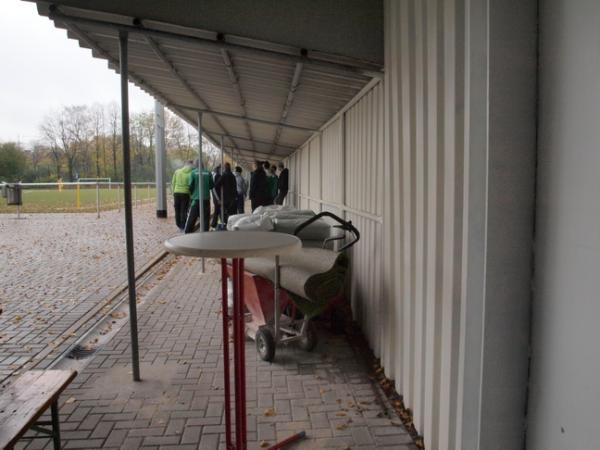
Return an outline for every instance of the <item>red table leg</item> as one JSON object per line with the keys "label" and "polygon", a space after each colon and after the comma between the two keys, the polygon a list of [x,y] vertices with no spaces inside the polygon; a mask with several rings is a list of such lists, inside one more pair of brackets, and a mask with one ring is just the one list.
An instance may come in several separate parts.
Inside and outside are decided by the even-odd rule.
{"label": "red table leg", "polygon": [[241,434],[243,438],[241,450],[246,450],[247,444],[247,425],[246,402],[246,381],[245,358],[245,340],[246,336],[245,329],[244,289],[244,259],[238,259],[238,293],[237,300],[239,304],[238,332],[240,337],[239,345],[240,357],[240,380],[241,408],[240,416]]}
{"label": "red table leg", "polygon": [[243,297],[240,296],[240,285],[244,283],[240,271],[240,259],[234,258],[232,261],[233,275],[234,305],[233,309],[234,351],[235,377],[235,399],[236,421],[236,450],[246,450],[247,444],[245,429],[246,415],[245,392],[246,387],[245,378],[245,354],[244,356],[245,336],[243,310]]}
{"label": "red table leg", "polygon": [[[245,345],[244,289],[244,258],[232,258],[233,312],[231,320],[233,330],[234,364],[235,410],[235,444],[232,444],[231,433],[231,417],[229,379],[229,373],[230,367],[229,362],[227,302],[227,275],[226,260],[221,258],[222,273],[223,308],[224,312],[223,325],[224,344],[225,398],[225,412],[227,449],[240,450],[247,450],[247,430],[246,397]],[[306,432],[302,431],[272,446],[269,450],[281,449],[290,444],[305,437]]]}
{"label": "red table leg", "polygon": [[224,394],[225,400],[224,404],[225,422],[226,446],[227,450],[234,450],[231,437],[231,405],[230,382],[230,370],[229,347],[229,330],[228,294],[227,277],[227,268],[226,259],[221,259],[222,309],[223,335],[224,378]]}

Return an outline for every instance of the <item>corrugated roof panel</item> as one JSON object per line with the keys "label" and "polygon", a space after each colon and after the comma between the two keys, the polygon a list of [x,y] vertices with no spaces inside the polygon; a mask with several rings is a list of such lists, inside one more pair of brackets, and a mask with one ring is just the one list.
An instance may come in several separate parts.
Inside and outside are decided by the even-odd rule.
{"label": "corrugated roof panel", "polygon": [[[261,159],[273,151],[273,158],[279,158],[292,152],[292,147],[298,147],[310,136],[310,132],[278,126],[279,122],[315,130],[323,125],[367,84],[371,78],[355,71],[312,63],[308,60],[303,62],[297,86],[284,119],[283,114],[294,78],[297,61],[280,55],[234,47],[226,49],[226,56],[220,44],[169,35],[145,33],[134,29],[129,32],[129,69],[132,80],[145,91],[157,96],[176,112],[192,123],[196,123],[196,112],[182,107],[212,110],[242,116],[245,112],[248,118],[275,122],[271,125],[250,120],[204,114],[203,125],[206,134],[230,134],[267,143],[258,143],[240,139],[226,139],[226,144],[258,152]],[[69,37],[77,39],[82,47],[92,48],[94,56],[109,59],[109,67],[115,69],[118,62],[118,30],[110,24],[72,21],[67,24]],[[89,11],[83,13],[70,9],[67,13],[83,15],[88,19],[109,21],[130,26],[134,19]],[[227,56],[231,62],[233,73],[237,81],[237,91],[226,64]],[[60,27],[66,27],[57,18],[54,23]],[[167,29],[173,30],[173,24],[164,24]],[[152,24],[158,28],[160,24]]]}

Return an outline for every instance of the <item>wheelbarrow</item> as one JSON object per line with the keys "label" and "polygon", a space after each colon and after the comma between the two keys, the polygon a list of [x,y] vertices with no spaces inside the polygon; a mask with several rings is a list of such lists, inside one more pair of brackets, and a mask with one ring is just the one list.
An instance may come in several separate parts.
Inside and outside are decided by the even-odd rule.
{"label": "wheelbarrow", "polygon": [[[293,233],[301,238],[305,246],[298,252],[291,255],[273,258],[249,258],[245,261],[244,286],[244,302],[246,310],[246,334],[255,341],[258,354],[262,360],[270,362],[274,360],[276,347],[282,344],[296,343],[302,350],[311,351],[316,347],[318,338],[312,319],[343,299],[349,263],[346,250],[358,242],[361,233],[350,223],[329,212],[323,212],[305,220],[294,228]],[[320,242],[321,247],[309,247],[307,237],[315,237],[302,232],[323,217],[329,217],[339,223],[330,227],[342,231],[334,236],[328,235]],[[334,241],[348,238],[347,233],[351,235],[350,239],[337,251],[326,248]],[[228,274],[231,278],[231,267]]]}

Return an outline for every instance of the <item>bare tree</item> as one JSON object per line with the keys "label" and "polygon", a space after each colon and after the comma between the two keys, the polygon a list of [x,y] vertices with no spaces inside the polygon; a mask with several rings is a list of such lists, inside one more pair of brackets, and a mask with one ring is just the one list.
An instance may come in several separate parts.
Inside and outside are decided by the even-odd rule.
{"label": "bare tree", "polygon": [[104,109],[101,105],[96,103],[91,107],[90,112],[91,125],[92,129],[95,149],[95,167],[96,177],[99,178],[101,174],[100,154],[101,150],[101,141],[103,141],[104,129],[105,126]]}
{"label": "bare tree", "polygon": [[47,147],[40,143],[36,143],[33,147],[30,153],[31,161],[31,167],[34,173],[38,173],[41,163],[47,155]]}
{"label": "bare tree", "polygon": [[108,105],[108,115],[111,143],[111,147],[113,170],[113,179],[118,179],[117,162],[117,151],[118,143],[119,125],[120,117],[118,105],[114,101]]}
{"label": "bare tree", "polygon": [[66,128],[61,111],[60,113],[55,113],[46,115],[42,123],[41,128],[43,139],[49,146],[56,170],[57,177],[61,178],[61,169],[63,156],[65,153],[65,149],[70,145],[69,134]]}
{"label": "bare tree", "polygon": [[[67,106],[46,116],[40,128],[44,143],[47,147],[48,166],[55,167],[57,176],[68,171],[68,176],[72,181],[78,174],[84,177],[112,176],[114,180],[120,179],[120,169],[121,159],[119,155],[121,131],[120,111],[116,103],[106,105],[78,106]],[[136,180],[144,180],[153,179],[154,169],[155,126],[153,111],[131,113],[130,131],[132,162],[132,174]],[[198,151],[198,141],[197,130],[172,113],[167,111],[166,122],[166,144],[167,158],[173,162],[173,166],[179,166],[186,160],[195,158]],[[204,144],[204,161],[207,168],[219,163],[219,150],[205,139]]]}
{"label": "bare tree", "polygon": [[77,158],[81,155],[87,156],[87,152],[92,134],[90,123],[90,116],[87,106],[81,105],[64,107],[62,115],[70,141],[69,145],[65,145],[65,154],[70,178],[73,182],[77,162]]}
{"label": "bare tree", "polygon": [[185,132],[183,123],[180,118],[172,114],[167,112],[166,121],[165,139],[167,143],[167,148],[175,149],[180,152],[184,146]]}

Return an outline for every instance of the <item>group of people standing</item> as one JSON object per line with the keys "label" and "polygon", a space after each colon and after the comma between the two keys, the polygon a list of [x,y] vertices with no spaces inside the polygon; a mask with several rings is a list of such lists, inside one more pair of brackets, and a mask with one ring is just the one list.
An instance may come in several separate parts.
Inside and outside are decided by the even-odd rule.
{"label": "group of people standing", "polygon": [[[255,170],[251,173],[249,197],[251,202],[252,211],[260,206],[265,206],[274,204],[278,205],[282,205],[285,198],[287,196],[289,183],[289,172],[280,161],[277,166],[271,164],[267,161],[255,161]],[[279,169],[279,177],[277,174],[277,169]]]}
{"label": "group of people standing", "polygon": [[[242,175],[242,167],[236,166],[233,172],[230,162],[224,163],[223,170],[219,164],[211,173],[203,168],[200,178],[197,162],[190,160],[174,172],[171,187],[173,193],[176,225],[180,231],[187,233],[194,231],[200,214],[200,203],[202,204],[204,220],[203,227],[205,232],[212,228],[219,228],[219,220],[224,228],[230,215],[244,213],[244,206],[248,190],[248,184]],[[277,165],[281,174],[277,175],[277,167],[267,162],[256,161],[255,170],[251,173],[249,194],[253,211],[256,207],[274,204],[282,204],[288,191],[288,171],[281,162]],[[202,193],[204,198],[200,201],[200,179],[203,185]],[[211,198],[213,206],[211,215]]]}

